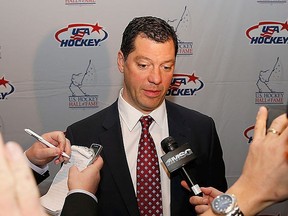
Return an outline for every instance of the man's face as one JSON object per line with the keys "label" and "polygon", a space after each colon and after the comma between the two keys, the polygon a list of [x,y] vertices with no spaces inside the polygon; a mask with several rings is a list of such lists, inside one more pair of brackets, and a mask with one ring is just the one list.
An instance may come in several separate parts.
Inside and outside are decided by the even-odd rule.
{"label": "man's face", "polygon": [[120,71],[124,73],[123,98],[131,105],[135,108],[144,113],[149,113],[159,106],[163,101],[172,79],[175,65],[175,50],[173,41],[171,40],[164,43],[158,43],[150,39],[139,36],[137,36],[135,42],[135,50],[128,55],[126,61],[124,61],[124,56],[120,50],[118,54],[118,67]]}

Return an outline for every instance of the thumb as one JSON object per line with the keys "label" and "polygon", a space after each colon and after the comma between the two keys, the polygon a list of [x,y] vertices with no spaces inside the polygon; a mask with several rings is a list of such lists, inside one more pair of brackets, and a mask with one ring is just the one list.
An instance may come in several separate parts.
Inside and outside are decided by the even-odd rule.
{"label": "thumb", "polygon": [[182,186],[186,189],[190,191],[191,191],[186,181],[182,180],[181,182],[181,186]]}
{"label": "thumb", "polygon": [[69,170],[69,177],[72,176],[76,175],[80,172],[78,168],[74,165],[70,167]]}

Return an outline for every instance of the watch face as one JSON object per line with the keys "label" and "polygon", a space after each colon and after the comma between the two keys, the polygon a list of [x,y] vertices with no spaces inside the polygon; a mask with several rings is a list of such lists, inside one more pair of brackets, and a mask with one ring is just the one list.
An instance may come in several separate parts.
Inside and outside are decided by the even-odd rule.
{"label": "watch face", "polygon": [[222,194],[214,199],[212,204],[212,208],[214,209],[216,213],[224,214],[228,213],[232,208],[233,210],[234,204],[234,198],[231,196],[227,194]]}

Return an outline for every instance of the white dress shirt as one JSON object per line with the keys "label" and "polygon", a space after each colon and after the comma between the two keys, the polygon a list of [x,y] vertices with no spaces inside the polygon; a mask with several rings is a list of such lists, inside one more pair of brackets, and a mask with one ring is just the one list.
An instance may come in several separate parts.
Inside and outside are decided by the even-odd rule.
{"label": "white dress shirt", "polygon": [[[138,147],[142,128],[141,124],[139,120],[141,116],[146,115],[142,113],[138,110],[133,107],[124,100],[122,96],[122,89],[120,90],[118,101],[118,106],[121,126],[125,151],[132,180],[134,186],[135,194],[136,196],[136,173],[137,161]],[[162,194],[163,214],[165,216],[170,216],[170,180],[168,175],[165,170],[164,165],[161,158],[165,153],[161,147],[161,141],[165,138],[169,136],[168,122],[167,117],[166,104],[165,106],[165,100],[158,108],[154,110],[149,114],[154,120],[150,126],[149,131],[153,139],[155,144],[159,162],[160,167],[161,185]]]}

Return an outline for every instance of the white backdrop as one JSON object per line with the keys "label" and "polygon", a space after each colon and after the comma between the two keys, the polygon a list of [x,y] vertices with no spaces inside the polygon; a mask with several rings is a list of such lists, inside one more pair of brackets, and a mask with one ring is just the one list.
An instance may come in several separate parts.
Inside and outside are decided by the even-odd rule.
{"label": "white backdrop", "polygon": [[[116,67],[116,58],[120,45],[122,33],[129,21],[136,16],[151,15],[163,18],[175,27],[180,41],[175,74],[173,81],[174,88],[167,95],[168,99],[211,116],[215,121],[224,152],[227,180],[231,185],[240,174],[253,133],[255,116],[260,105],[275,107],[283,106],[287,103],[288,85],[288,55],[287,51],[288,37],[287,13],[288,3],[280,0],[263,1],[251,0],[247,1],[237,0],[232,1],[218,0],[214,1],[204,0],[180,0],[167,2],[163,0],[129,1],[79,0],[31,1],[1,1],[0,13],[0,129],[6,140],[14,140],[21,143],[26,150],[34,140],[24,132],[24,128],[29,128],[41,134],[53,130],[65,130],[67,126],[106,107],[116,100],[122,81],[122,75]],[[262,215],[288,215],[288,203],[286,202],[265,210]],[[58,168],[52,166],[52,177]],[[47,188],[48,180],[42,187]]]}

